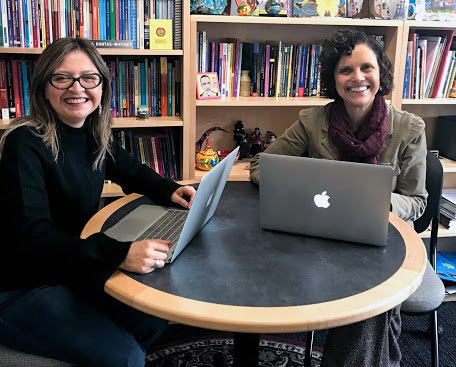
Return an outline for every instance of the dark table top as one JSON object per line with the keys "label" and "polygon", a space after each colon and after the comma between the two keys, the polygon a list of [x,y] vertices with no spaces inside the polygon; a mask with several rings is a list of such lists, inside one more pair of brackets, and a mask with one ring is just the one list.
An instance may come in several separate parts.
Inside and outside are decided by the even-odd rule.
{"label": "dark table top", "polygon": [[[425,263],[425,251],[421,240],[407,224],[393,215],[394,221],[390,221],[387,247],[379,247],[265,230],[259,226],[259,201],[258,188],[247,182],[228,182],[214,216],[194,238],[174,262],[149,274],[117,273],[106,283],[106,291],[132,306],[162,317],[196,326],[233,331],[272,332],[300,331],[331,327],[362,320],[390,309],[407,298],[420,283]],[[148,198],[137,196],[105,213],[100,229],[104,231],[137,206],[151,202]]]}

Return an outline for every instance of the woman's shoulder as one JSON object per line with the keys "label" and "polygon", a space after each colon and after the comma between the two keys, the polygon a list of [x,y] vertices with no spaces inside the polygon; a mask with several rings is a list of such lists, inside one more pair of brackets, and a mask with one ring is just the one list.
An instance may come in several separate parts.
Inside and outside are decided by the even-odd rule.
{"label": "woman's shoulder", "polygon": [[329,108],[330,103],[324,106],[320,106],[312,107],[300,110],[299,114],[299,118],[302,123],[307,124],[305,123],[315,124],[316,121],[321,122],[322,122],[326,119],[326,115]]}
{"label": "woman's shoulder", "polygon": [[408,131],[412,135],[418,135],[424,132],[425,128],[425,124],[424,120],[420,117],[414,114],[407,111],[400,110],[390,105],[390,110],[392,114],[392,121],[395,127],[399,130],[404,131]]}
{"label": "woman's shoulder", "polygon": [[424,130],[425,126],[425,124],[422,118],[410,112],[397,109],[396,107],[390,106],[390,110],[391,110],[393,115],[393,119],[395,123],[399,123],[402,125],[406,125],[418,131],[420,131]]}
{"label": "woman's shoulder", "polygon": [[41,149],[45,148],[45,144],[39,136],[38,131],[35,127],[26,125],[22,125],[15,128],[8,132],[5,140],[5,147],[9,147],[15,149],[23,149],[28,146],[31,147],[41,148]]}

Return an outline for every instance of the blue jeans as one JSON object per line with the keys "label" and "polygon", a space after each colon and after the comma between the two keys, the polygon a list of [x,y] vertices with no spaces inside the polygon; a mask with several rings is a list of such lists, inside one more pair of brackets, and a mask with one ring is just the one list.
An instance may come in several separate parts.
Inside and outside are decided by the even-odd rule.
{"label": "blue jeans", "polygon": [[0,292],[0,343],[12,349],[56,359],[87,367],[93,366],[102,367],[142,367],[145,363],[145,351],[161,334],[167,328],[167,321],[146,314],[121,303],[103,292],[92,296],[83,295],[65,286],[45,286],[40,288]]}

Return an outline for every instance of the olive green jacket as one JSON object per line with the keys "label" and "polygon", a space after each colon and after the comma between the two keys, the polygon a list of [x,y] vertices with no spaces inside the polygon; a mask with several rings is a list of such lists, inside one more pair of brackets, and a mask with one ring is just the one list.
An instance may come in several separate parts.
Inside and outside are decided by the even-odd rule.
{"label": "olive green jacket", "polygon": [[[380,156],[380,164],[392,166],[394,172],[391,201],[392,212],[407,221],[412,221],[420,217],[425,210],[427,194],[425,187],[426,167],[426,156],[427,152],[425,135],[424,131],[425,125],[422,119],[410,113],[388,106],[389,124],[388,133],[385,144],[386,148]],[[328,118],[329,105],[317,107],[301,110],[299,114],[299,119],[280,136],[275,142],[266,149],[267,153],[297,156],[301,156],[308,150],[309,157],[338,160],[338,153],[337,148],[330,140],[328,132],[329,125]],[[259,155],[257,154],[252,160],[250,168],[250,179],[259,185]]]}

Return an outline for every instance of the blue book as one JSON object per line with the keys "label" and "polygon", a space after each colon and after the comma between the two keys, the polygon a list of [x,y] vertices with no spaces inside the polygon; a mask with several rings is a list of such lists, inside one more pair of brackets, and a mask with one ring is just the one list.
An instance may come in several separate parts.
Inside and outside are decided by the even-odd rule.
{"label": "blue book", "polygon": [[[29,33],[29,23],[33,20],[29,19],[28,6],[28,2],[26,1],[24,1],[24,5],[25,31],[25,47],[29,48],[31,47]],[[1,14],[1,10],[0,12]]]}
{"label": "blue book", "polygon": [[118,8],[119,14],[119,39],[121,40],[125,40],[124,18],[124,10],[123,12],[124,6],[124,0],[119,0],[119,10]]}
{"label": "blue book", "polygon": [[140,84],[141,88],[140,95],[140,104],[143,105],[147,105],[146,98],[146,82],[147,84],[146,72],[145,63],[140,63],[140,76],[141,80]]}
{"label": "blue book", "polygon": [[137,28],[136,30],[137,22],[137,5],[136,0],[130,0],[128,8],[129,12],[128,17],[129,15],[129,39],[133,41],[133,48],[137,50]]}
{"label": "blue book", "polygon": [[106,29],[106,39],[109,40],[111,39],[111,22],[110,11],[111,6],[110,2],[115,1],[113,0],[105,0],[106,2],[105,7],[106,5]]}
{"label": "blue book", "polygon": [[101,40],[106,40],[106,0],[100,0],[99,3],[99,27],[100,31],[99,38]]}
{"label": "blue book", "polygon": [[436,260],[436,269],[438,276],[442,279],[451,281],[456,282],[456,252],[438,252]]}
{"label": "blue book", "polygon": [[27,70],[29,67],[29,63],[26,61],[21,61],[22,67],[22,81],[24,100],[24,107],[25,109],[23,115],[29,116],[30,114],[29,101],[29,83]]}
{"label": "blue book", "polygon": [[411,57],[408,53],[406,57],[406,62],[404,76],[404,83],[403,94],[402,98],[409,98],[410,88],[410,77]]}
{"label": "blue book", "polygon": [[299,78],[298,89],[298,97],[303,97],[305,94],[305,81],[307,73],[306,67],[307,65],[308,45],[302,45],[301,61],[300,59],[301,65]]}

